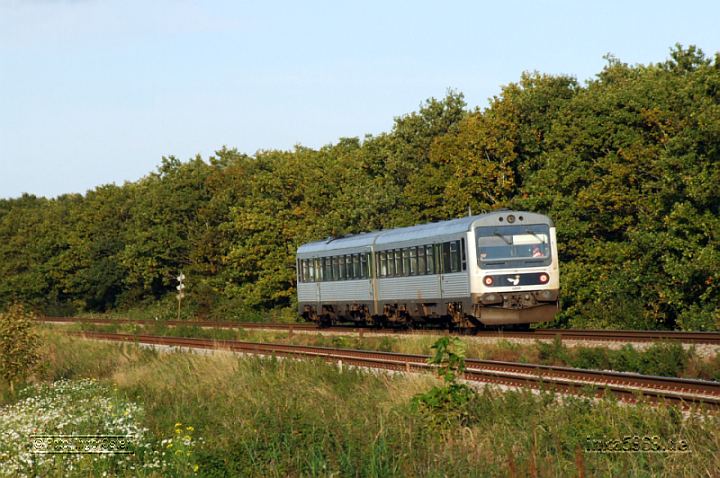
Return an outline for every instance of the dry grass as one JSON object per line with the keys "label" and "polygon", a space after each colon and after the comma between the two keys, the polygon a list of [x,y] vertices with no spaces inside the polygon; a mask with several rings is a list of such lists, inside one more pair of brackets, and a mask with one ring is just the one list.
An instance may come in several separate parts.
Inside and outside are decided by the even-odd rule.
{"label": "dry grass", "polygon": [[[46,378],[62,375],[72,378],[96,374],[110,382],[128,399],[144,405],[146,425],[157,438],[168,436],[177,422],[194,427],[204,440],[193,459],[200,463],[202,476],[505,476],[513,469],[517,476],[573,476],[582,468],[588,476],[711,476],[720,466],[720,421],[716,415],[684,416],[671,408],[621,405],[609,400],[597,401],[522,392],[483,391],[471,407],[472,419],[469,426],[437,429],[429,418],[408,405],[412,397],[439,383],[434,377],[370,372],[346,367],[341,374],[335,366],[319,362],[236,356],[221,352],[212,354],[156,353],[130,345],[96,343],[72,338],[53,336],[47,348]],[[622,438],[626,436],[658,436],[664,440],[683,438],[691,444],[692,454],[647,453],[596,454],[583,452],[587,437]],[[522,348],[500,343],[486,353],[515,353]],[[405,345],[420,348],[428,346],[427,338],[418,336]]]}

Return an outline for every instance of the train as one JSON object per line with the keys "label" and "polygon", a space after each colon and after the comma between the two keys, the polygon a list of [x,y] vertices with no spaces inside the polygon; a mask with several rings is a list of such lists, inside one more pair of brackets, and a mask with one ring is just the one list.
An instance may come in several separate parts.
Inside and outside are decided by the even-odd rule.
{"label": "train", "polygon": [[298,313],[302,319],[325,326],[352,324],[359,326],[467,329],[507,327],[528,328],[530,324],[551,321],[559,310],[560,284],[556,229],[551,219],[544,215],[526,211],[501,210],[456,219],[326,239],[301,245],[296,254]]}

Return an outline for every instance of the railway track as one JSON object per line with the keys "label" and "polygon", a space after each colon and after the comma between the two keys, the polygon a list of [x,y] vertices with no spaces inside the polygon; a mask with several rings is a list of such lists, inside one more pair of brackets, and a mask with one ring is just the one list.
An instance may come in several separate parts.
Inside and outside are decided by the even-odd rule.
{"label": "railway track", "polygon": [[[643,399],[652,402],[673,403],[685,408],[695,405],[701,405],[720,410],[720,383],[700,380],[640,375],[639,374],[588,370],[530,364],[472,359],[467,359],[464,380],[491,383],[507,386],[552,390],[564,393],[601,395],[608,391],[624,401],[634,402]],[[90,332],[72,332],[69,334],[91,339],[117,341],[198,349],[219,349],[233,352],[299,358],[318,358],[326,361],[355,366],[409,372],[430,372],[434,367],[427,363],[428,356],[422,355],[334,348],[194,338]]]}
{"label": "railway track", "polygon": [[[674,341],[689,344],[699,344],[720,345],[720,332],[645,331],[631,330],[550,329],[535,329],[528,331],[509,331],[505,330],[483,331],[474,331],[468,335],[491,338],[526,339],[539,339],[544,340],[559,337],[563,340],[626,342]],[[412,330],[345,327],[320,328],[316,325],[304,323],[292,324],[246,322],[170,320],[165,321],[120,319],[91,319],[56,317],[41,317],[39,321],[55,323],[81,323],[102,325],[119,324],[183,326],[191,326],[212,328],[288,330],[301,331],[331,331],[349,333],[363,332],[377,334],[439,334],[445,331],[429,329]]]}

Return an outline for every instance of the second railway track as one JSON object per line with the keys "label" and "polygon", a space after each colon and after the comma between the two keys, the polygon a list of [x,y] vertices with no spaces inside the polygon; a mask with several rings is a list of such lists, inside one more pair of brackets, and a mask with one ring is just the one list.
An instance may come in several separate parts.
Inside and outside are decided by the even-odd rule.
{"label": "second railway track", "polygon": [[[536,329],[528,331],[494,330],[474,331],[468,334],[477,337],[517,339],[535,339],[546,340],[559,337],[563,340],[618,342],[636,342],[671,341],[689,344],[697,344],[720,345],[720,332],[649,331],[631,330],[552,329]],[[279,323],[212,321],[170,320],[165,321],[147,320],[61,317],[41,317],[39,321],[54,323],[80,323],[102,325],[137,325],[150,326],[155,325],[242,329],[263,329],[289,331],[314,331],[346,333],[398,334],[443,334],[444,330],[432,329],[424,329],[414,330],[341,327],[321,328],[314,324],[302,323],[293,324]]]}
{"label": "second railway track", "polygon": [[[720,383],[700,380],[640,375],[631,373],[609,372],[540,365],[472,359],[467,359],[464,379],[471,381],[493,383],[507,386],[554,390],[566,393],[593,393],[598,396],[608,391],[622,400],[635,401],[641,397],[652,402],[664,401],[685,407],[702,404],[715,409],[720,408]],[[220,349],[235,352],[301,358],[314,358],[356,366],[410,372],[430,372],[433,367],[427,363],[428,356],[420,355],[321,347],[179,337],[106,333],[98,332],[74,332],[70,334],[98,340],[107,340],[200,349]]]}

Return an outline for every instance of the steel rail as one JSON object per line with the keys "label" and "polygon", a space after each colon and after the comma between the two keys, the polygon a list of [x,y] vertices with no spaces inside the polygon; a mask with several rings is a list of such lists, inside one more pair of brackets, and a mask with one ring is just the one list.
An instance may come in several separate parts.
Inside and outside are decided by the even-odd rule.
{"label": "steel rail", "polygon": [[[703,404],[720,409],[720,382],[643,375],[631,373],[601,371],[508,362],[468,359],[464,376],[466,380],[497,383],[503,385],[557,390],[568,393],[588,393],[589,387],[595,395],[601,395],[606,389],[625,401],[637,401],[642,396],[653,402],[665,400],[686,407],[692,404]],[[70,332],[71,335],[94,339],[119,341],[178,347],[227,350],[235,352],[292,357],[312,357],[353,365],[409,372],[428,371],[434,367],[427,363],[429,356],[399,353],[253,342],[145,335],[121,334],[94,332]]]}
{"label": "steel rail", "polygon": [[[515,339],[540,339],[545,340],[557,337],[563,340],[606,341],[617,342],[636,342],[671,341],[692,344],[701,344],[720,345],[720,332],[649,331],[625,330],[554,329],[535,329],[530,331],[506,331],[502,330],[492,331],[470,331],[465,334],[480,337]],[[353,333],[365,332],[372,333],[406,334],[425,333],[444,333],[439,329],[431,329],[409,330],[343,327],[320,328],[314,324],[301,323],[295,324],[219,321],[175,320],[148,320],[93,318],[51,317],[40,317],[39,321],[54,323],[81,323],[101,325],[124,324],[181,326],[214,328],[290,330],[305,331],[331,331]]]}

